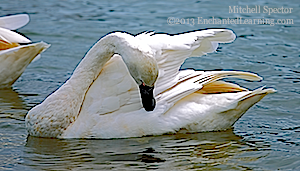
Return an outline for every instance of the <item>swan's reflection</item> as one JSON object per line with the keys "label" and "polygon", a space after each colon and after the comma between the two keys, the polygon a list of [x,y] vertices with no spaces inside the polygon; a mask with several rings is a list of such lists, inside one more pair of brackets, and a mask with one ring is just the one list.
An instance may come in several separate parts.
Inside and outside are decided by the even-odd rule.
{"label": "swan's reflection", "polygon": [[0,110],[1,118],[11,118],[19,120],[24,120],[24,116],[26,115],[28,108],[25,104],[23,100],[19,95],[17,92],[10,88],[6,88],[8,89],[0,89]]}
{"label": "swan's reflection", "polygon": [[0,89],[0,170],[4,170],[8,169],[12,166],[16,165],[16,163],[20,162],[22,155],[20,152],[24,146],[24,137],[26,137],[24,125],[24,117],[27,113],[26,106],[23,100],[16,91],[15,91],[10,88],[8,89]]}
{"label": "swan's reflection", "polygon": [[[158,169],[173,170],[170,168],[179,169],[200,168],[204,169],[218,167],[225,168],[240,167],[245,168],[245,166],[236,166],[236,162],[242,160],[248,160],[252,161],[258,159],[258,157],[244,159],[239,157],[240,154],[251,151],[256,151],[257,149],[248,145],[241,140],[242,138],[234,134],[232,130],[222,132],[213,132],[192,134],[178,133],[174,135],[167,135],[151,137],[121,139],[99,140],[71,139],[67,140],[51,139],[28,137],[27,144],[25,150],[25,164],[37,170],[50,168],[54,170],[67,170],[80,167],[80,169],[100,169],[102,170],[116,168],[127,168],[131,170],[138,169]],[[235,158],[235,162],[230,160]]]}

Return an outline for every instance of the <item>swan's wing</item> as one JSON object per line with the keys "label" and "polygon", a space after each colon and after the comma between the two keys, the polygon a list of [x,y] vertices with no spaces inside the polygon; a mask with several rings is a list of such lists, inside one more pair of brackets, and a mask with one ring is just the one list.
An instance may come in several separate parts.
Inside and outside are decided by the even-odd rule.
{"label": "swan's wing", "polygon": [[74,124],[70,125],[64,133],[63,137],[89,137],[92,135],[96,135],[99,137],[105,137],[105,135],[97,135],[102,131],[99,129],[108,126],[107,130],[114,131],[112,125],[118,118],[122,118],[127,113],[138,112],[142,115],[147,113],[142,107],[138,87],[133,79],[130,75],[128,70],[125,64],[122,59],[122,57],[118,55],[114,55],[104,66],[99,74],[97,78],[89,88],[85,96],[84,100],[77,118]]}
{"label": "swan's wing", "polygon": [[231,30],[223,29],[208,29],[210,30],[205,30],[190,32],[182,34],[174,35],[163,34],[145,33],[135,36],[142,40],[151,47],[156,55],[156,59],[158,64],[159,70],[159,74],[158,79],[156,83],[155,96],[161,93],[167,89],[177,84],[179,80],[178,74],[180,67],[187,58],[192,56],[197,57],[204,55],[208,53],[213,52],[217,49],[219,43],[226,43],[231,42],[236,38],[235,34]]}
{"label": "swan's wing", "polygon": [[87,113],[101,115],[116,112],[125,113],[129,111],[134,111],[142,108],[138,87],[133,79],[130,74],[125,64],[122,59],[120,55],[114,55],[105,65],[100,73],[89,89],[86,95],[82,108],[82,114]]}
{"label": "swan's wing", "polygon": [[17,33],[4,28],[1,28],[0,26],[0,39],[2,43],[3,41],[7,43],[31,43],[31,41],[25,37]]}
{"label": "swan's wing", "polygon": [[29,21],[30,20],[28,15],[26,14],[20,14],[16,15],[12,15],[8,16],[0,17],[0,27],[5,28],[11,30],[15,30],[22,27],[26,25]]}

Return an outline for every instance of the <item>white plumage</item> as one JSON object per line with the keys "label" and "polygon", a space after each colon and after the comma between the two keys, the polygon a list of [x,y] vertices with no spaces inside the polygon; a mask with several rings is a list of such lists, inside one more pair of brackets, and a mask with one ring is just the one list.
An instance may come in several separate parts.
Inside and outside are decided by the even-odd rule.
{"label": "white plumage", "polygon": [[[192,132],[224,130],[230,128],[250,107],[261,99],[267,94],[276,90],[261,88],[251,91],[234,84],[219,80],[223,78],[234,77],[255,81],[262,80],[256,74],[238,71],[199,71],[189,70],[179,71],[180,67],[186,58],[193,56],[199,56],[215,51],[219,43],[226,43],[234,40],[235,36],[232,31],[224,29],[211,29],[175,35],[144,33],[135,36],[119,32],[109,34],[98,41],[85,56],[72,75],[60,88],[49,96],[40,104],[29,111],[25,121],[29,135],[44,137],[71,138],[113,138],[136,137],[148,135],[158,135],[166,133],[173,133],[181,129],[185,129]],[[134,72],[146,74],[143,70],[154,69],[158,69],[158,77],[155,83],[155,97],[157,104],[154,111],[148,112],[143,109],[137,84],[140,75]],[[151,63],[154,58],[156,64]]]}
{"label": "white plumage", "polygon": [[2,17],[0,19],[0,88],[5,88],[9,87],[19,78],[26,68],[33,60],[37,59],[40,53],[47,49],[50,45],[43,42],[36,43],[32,43],[29,39],[19,34],[7,29],[16,29],[23,26],[28,23],[29,19],[28,15],[24,14],[16,15]]}
{"label": "white plumage", "polygon": [[15,15],[12,15],[0,17],[0,27],[5,28],[9,30],[15,30],[20,28],[26,25],[30,20],[28,15],[26,14],[19,14]]}

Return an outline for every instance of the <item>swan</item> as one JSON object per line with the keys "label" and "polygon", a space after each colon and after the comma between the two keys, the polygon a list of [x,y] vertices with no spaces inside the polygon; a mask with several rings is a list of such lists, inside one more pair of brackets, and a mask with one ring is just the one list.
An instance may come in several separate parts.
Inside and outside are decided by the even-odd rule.
{"label": "swan", "polygon": [[11,29],[16,29],[23,26],[27,24],[29,20],[28,14],[19,14],[21,15],[0,17],[0,88],[8,88],[19,78],[26,68],[33,60],[37,60],[40,56],[39,55],[50,46],[49,44],[42,42],[33,43],[27,38],[17,33],[10,30]]}
{"label": "swan", "polygon": [[195,31],[174,35],[150,32],[145,32],[134,36],[125,32],[112,32],[101,38],[87,53],[78,65],[69,79],[58,89],[51,94],[41,103],[31,109],[26,116],[25,123],[29,135],[39,137],[68,138],[115,138],[138,137],[149,135],[159,135],[167,133],[174,133],[183,129],[189,132],[215,131],[228,129],[253,105],[266,95],[275,92],[274,89],[261,87],[252,91],[235,84],[223,81],[221,79],[231,77],[235,77],[252,81],[261,81],[261,77],[254,73],[239,71],[211,71],[179,70],[186,58],[193,56],[201,56],[216,50],[219,43],[228,43],[233,41],[236,37],[232,31],[227,29],[209,29]]}

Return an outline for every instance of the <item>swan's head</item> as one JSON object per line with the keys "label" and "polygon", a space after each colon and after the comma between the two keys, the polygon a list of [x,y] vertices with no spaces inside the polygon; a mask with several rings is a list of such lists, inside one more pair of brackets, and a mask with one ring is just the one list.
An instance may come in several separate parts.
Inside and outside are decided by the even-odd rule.
{"label": "swan's head", "polygon": [[142,104],[145,110],[148,111],[153,111],[156,105],[156,101],[154,97],[154,85],[157,79],[158,75],[158,67],[155,59],[151,57],[145,57],[143,61],[137,65],[137,72],[133,73],[132,75],[139,87],[141,98]]}
{"label": "swan's head", "polygon": [[132,77],[136,82],[139,87],[143,106],[146,111],[153,111],[155,107],[155,99],[153,94],[154,86],[158,76],[158,68],[154,54],[152,48],[136,37],[126,33],[121,32],[117,32],[110,34],[104,38],[108,37],[114,39],[109,41],[115,43],[111,46],[114,52],[121,55]]}
{"label": "swan's head", "polygon": [[136,82],[139,87],[141,98],[142,103],[145,110],[148,111],[153,111],[155,107],[156,103],[153,92],[154,90],[154,85],[157,79],[158,75],[158,67],[155,59],[151,55],[147,54],[148,55],[142,54],[144,56],[137,58],[135,58],[134,62],[130,62],[130,64],[127,64],[127,66],[131,75]]}

